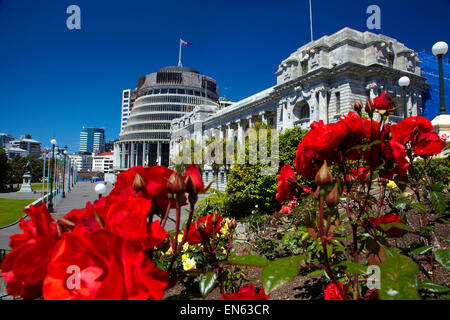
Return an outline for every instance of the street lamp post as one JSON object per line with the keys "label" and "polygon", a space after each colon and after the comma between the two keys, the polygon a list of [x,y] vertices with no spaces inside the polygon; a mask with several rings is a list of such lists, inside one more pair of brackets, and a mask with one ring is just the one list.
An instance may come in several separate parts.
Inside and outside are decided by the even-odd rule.
{"label": "street lamp post", "polygon": [[55,147],[57,143],[58,142],[54,139],[51,140],[52,148],[52,157],[50,175],[51,173],[50,182],[50,192],[48,196],[49,201],[48,204],[48,208],[50,212],[54,212],[53,203],[53,179],[55,163]]}
{"label": "street lamp post", "polygon": [[407,87],[410,85],[410,80],[407,76],[403,76],[398,80],[398,84],[399,84],[402,90],[403,111],[404,115],[404,119],[408,116],[407,113],[408,109],[407,107],[406,88]]}
{"label": "street lamp post", "polygon": [[95,187],[95,191],[98,195],[99,193],[99,200],[102,196],[102,194],[104,194],[106,190],[106,186],[105,183],[101,182],[103,183],[98,183]]}
{"label": "street lamp post", "polygon": [[63,172],[63,176],[62,193],[62,198],[65,198],[65,178],[66,170],[65,172],[66,166],[67,149],[67,145],[66,145],[63,151],[64,157]]}
{"label": "street lamp post", "polygon": [[439,79],[440,101],[440,106],[439,115],[445,115],[448,113],[447,112],[445,104],[444,81],[443,68],[443,56],[447,53],[448,49],[448,44],[442,41],[439,41],[433,45],[432,50],[433,54],[438,57],[439,71]]}

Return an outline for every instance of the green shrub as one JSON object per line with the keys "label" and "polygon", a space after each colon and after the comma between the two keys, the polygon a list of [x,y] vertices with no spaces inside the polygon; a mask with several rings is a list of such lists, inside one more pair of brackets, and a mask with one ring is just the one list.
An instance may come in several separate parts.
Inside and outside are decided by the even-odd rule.
{"label": "green shrub", "polygon": [[[261,175],[262,164],[244,164],[234,166],[228,175],[228,180],[226,192],[226,202],[225,207],[227,215],[239,218],[248,217],[257,207],[257,211],[264,214],[271,214],[280,207],[276,200],[276,191],[278,184],[277,175]],[[305,135],[307,131],[297,127],[286,131],[279,136],[279,170],[285,164],[294,162],[298,144]],[[311,185],[312,180],[302,180],[300,184]]]}

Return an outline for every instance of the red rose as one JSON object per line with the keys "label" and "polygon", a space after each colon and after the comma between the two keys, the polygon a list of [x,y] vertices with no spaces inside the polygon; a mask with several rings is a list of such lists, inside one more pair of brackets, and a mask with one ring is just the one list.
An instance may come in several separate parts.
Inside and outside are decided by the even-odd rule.
{"label": "red rose", "polygon": [[432,131],[433,127],[430,121],[424,117],[416,116],[406,118],[397,124],[391,126],[392,138],[396,140],[400,143],[404,145],[409,141],[411,141],[417,133],[419,135],[423,133]]}
{"label": "red rose", "polygon": [[238,292],[230,294],[222,294],[221,299],[222,300],[268,300],[270,296],[265,294],[264,289],[262,289],[258,292],[255,292],[255,288],[253,284],[251,282],[250,284],[241,288]]}
{"label": "red rose", "polygon": [[303,145],[305,150],[309,150],[318,155],[319,160],[330,160],[335,158],[337,148],[341,143],[348,132],[347,127],[341,122],[336,123],[329,123],[325,125],[320,126],[320,125],[309,131],[302,140]]}
{"label": "red rose", "polygon": [[282,206],[282,209],[281,207],[280,213],[285,214],[291,214],[292,210],[291,207],[287,206]]}
{"label": "red rose", "polygon": [[[221,223],[224,217],[212,214],[208,214],[208,215],[199,219],[195,222],[191,224],[189,230],[188,229],[187,242],[192,245],[200,243],[212,237],[219,232],[222,227]],[[214,218],[216,221],[213,223]]]}
{"label": "red rose", "polygon": [[367,178],[369,173],[370,173],[370,169],[362,167],[358,168],[360,169],[352,169],[351,172],[352,178],[356,179],[361,183],[363,183],[366,179]]}
{"label": "red rose", "polygon": [[[383,224],[387,224],[395,222],[402,222],[402,219],[398,216],[394,214],[390,214],[375,218],[369,218],[369,220],[374,226],[378,227]],[[394,226],[384,232],[390,237],[399,238],[402,236],[402,230]]]}
{"label": "red rose", "polygon": [[383,178],[390,179],[390,181],[395,173],[401,176],[405,175],[409,166],[409,163],[407,159],[406,149],[405,149],[404,145],[393,139],[383,143],[383,157],[387,163],[396,164],[396,167],[390,172],[386,174]]}
{"label": "red rose", "polygon": [[115,202],[109,207],[106,219],[105,221],[107,230],[119,236],[123,239],[129,241],[135,246],[137,250],[147,250],[152,248],[162,242],[167,236],[166,232],[160,225],[160,221],[155,221],[150,224],[147,223],[147,219],[151,208],[151,201],[144,198],[135,198],[125,201]]}
{"label": "red rose", "polygon": [[[129,189],[130,186],[134,186],[134,190],[141,192],[144,197],[153,200],[152,204],[159,207],[160,209],[165,210],[169,203],[167,182],[171,176],[175,171],[162,166],[144,167],[139,166],[131,168],[126,171],[118,174],[114,189],[110,192],[110,196],[120,196],[123,189]],[[175,201],[172,202],[172,207],[175,207]]]}
{"label": "red rose", "polygon": [[280,173],[278,177],[278,181],[279,185],[277,188],[277,193],[276,197],[277,201],[281,204],[291,199],[294,195],[296,187],[296,175],[289,164],[287,164],[281,168]]}
{"label": "red rose", "polygon": [[305,193],[309,195],[310,194],[312,193],[312,188],[306,185],[300,185],[300,186]]}
{"label": "red rose", "polygon": [[43,293],[46,300],[82,300],[161,299],[164,295],[164,291],[169,281],[167,273],[157,268],[143,251],[136,251],[128,242],[113,234],[104,230],[99,230],[88,234],[76,233],[65,233],[57,245],[47,269],[47,275],[44,282]]}
{"label": "red rose", "polygon": [[313,151],[309,150],[305,150],[304,145],[300,142],[297,149],[295,162],[294,163],[295,169],[302,177],[307,178],[311,178],[315,177],[318,167],[318,165],[315,160]]}
{"label": "red rose", "polygon": [[188,193],[192,193],[197,194],[206,192],[207,190],[204,185],[202,177],[197,165],[195,164],[190,164],[186,169],[184,176],[184,182],[185,182]]}
{"label": "red rose", "polygon": [[433,131],[428,131],[430,132],[423,133],[417,137],[412,146],[413,150],[415,156],[421,156],[426,158],[430,157],[434,155],[440,154],[445,147],[447,143],[442,139],[441,139],[437,133]]}
{"label": "red rose", "polygon": [[6,287],[8,294],[15,297],[20,296],[25,299],[35,299],[42,296],[42,286],[46,273],[47,266],[58,238],[56,225],[47,208],[42,203],[37,206],[32,206],[24,210],[32,220],[20,219],[19,227],[24,232],[21,234],[15,234],[10,237],[10,246],[12,250],[6,257],[1,266],[2,276],[5,280],[7,285]]}
{"label": "red rose", "polygon": [[375,98],[374,97],[373,103],[374,107],[378,110],[386,110],[390,108],[393,102],[391,97],[385,92],[384,91],[381,95]]}
{"label": "red rose", "polygon": [[[324,291],[324,296],[325,300],[344,300],[338,288],[335,283],[331,282],[333,283],[329,283]],[[338,282],[339,287],[343,290],[343,286],[342,283]]]}

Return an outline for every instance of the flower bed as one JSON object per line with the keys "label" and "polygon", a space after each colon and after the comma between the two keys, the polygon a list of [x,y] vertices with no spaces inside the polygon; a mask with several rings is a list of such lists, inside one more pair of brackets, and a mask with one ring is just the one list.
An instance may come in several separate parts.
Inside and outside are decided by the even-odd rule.
{"label": "flower bed", "polygon": [[[26,212],[32,220],[20,220],[21,233],[11,236],[11,251],[2,263],[1,270],[9,294],[27,299],[126,299],[207,298],[215,290],[214,297],[226,300],[266,299],[277,298],[276,292],[300,276],[320,280],[323,298],[332,300],[447,298],[449,291],[447,278],[439,275],[449,269],[448,228],[448,185],[429,173],[430,159],[442,151],[446,144],[433,130],[430,121],[421,117],[410,117],[395,125],[386,122],[389,114],[396,111],[389,96],[384,93],[373,101],[354,104],[354,110],[335,123],[314,122],[298,146],[295,161],[282,167],[279,175],[276,199],[282,207],[280,211],[260,222],[265,224],[252,239],[248,253],[233,239],[237,223],[216,210],[197,217],[193,213],[199,194],[208,190],[196,165],[188,165],[183,176],[165,167],[134,167],[119,175],[112,193],[81,209],[73,210],[59,220],[54,220],[44,205],[31,206]],[[169,233],[165,228],[171,208],[176,210],[175,230]],[[180,225],[182,206],[189,206],[189,214],[184,225]],[[313,187],[302,184],[304,178],[314,179]],[[257,270],[258,279],[250,279],[251,270]]]}

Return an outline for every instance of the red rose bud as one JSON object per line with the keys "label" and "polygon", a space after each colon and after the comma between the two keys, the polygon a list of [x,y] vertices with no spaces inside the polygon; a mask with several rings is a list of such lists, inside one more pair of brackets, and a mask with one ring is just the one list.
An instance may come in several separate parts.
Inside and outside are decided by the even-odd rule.
{"label": "red rose bud", "polygon": [[167,185],[169,192],[175,194],[184,193],[186,190],[186,186],[183,180],[178,174],[179,173],[173,173],[168,180]]}
{"label": "red rose bud", "polygon": [[328,205],[330,205],[335,206],[339,204],[340,200],[340,193],[338,184],[336,183],[329,193],[326,195],[325,200]]}
{"label": "red rose bud", "polygon": [[137,192],[138,192],[144,189],[145,187],[145,182],[143,178],[142,178],[140,174],[136,173],[135,177],[132,184],[132,188]]}
{"label": "red rose bud", "polygon": [[359,114],[362,110],[363,106],[361,102],[355,102],[353,108],[353,110]]}
{"label": "red rose bud", "polygon": [[373,101],[374,107],[378,110],[388,110],[391,106],[393,102],[392,103],[392,98],[385,92],[383,92],[380,96],[376,97]]}
{"label": "red rose bud", "polygon": [[184,179],[185,179],[186,189],[189,194],[195,194],[202,193],[206,191],[205,188],[200,172],[197,166],[198,165],[193,164],[188,166],[185,172]]}
{"label": "red rose bud", "polygon": [[371,101],[373,100],[367,99],[366,102],[365,108],[365,112],[371,116],[375,110],[375,107],[373,102]]}
{"label": "red rose bud", "polygon": [[317,185],[322,185],[329,184],[333,182],[333,178],[330,172],[326,161],[325,160],[322,166],[317,173],[315,177],[315,181]]}
{"label": "red rose bud", "polygon": [[229,228],[231,229],[235,229],[237,227],[237,223],[234,217],[228,225]]}

